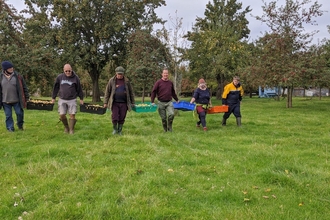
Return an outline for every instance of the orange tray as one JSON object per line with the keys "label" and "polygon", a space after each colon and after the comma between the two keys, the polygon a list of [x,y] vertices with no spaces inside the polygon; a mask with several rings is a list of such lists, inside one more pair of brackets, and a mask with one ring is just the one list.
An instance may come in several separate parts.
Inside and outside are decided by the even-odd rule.
{"label": "orange tray", "polygon": [[208,114],[223,113],[228,112],[228,107],[227,105],[223,105],[221,106],[214,106],[208,109],[207,112]]}

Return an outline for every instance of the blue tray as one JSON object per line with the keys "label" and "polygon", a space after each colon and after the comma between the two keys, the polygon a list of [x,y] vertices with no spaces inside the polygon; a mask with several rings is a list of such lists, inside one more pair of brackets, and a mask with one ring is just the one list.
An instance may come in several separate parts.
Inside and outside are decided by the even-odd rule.
{"label": "blue tray", "polygon": [[184,101],[180,101],[179,103],[173,102],[174,109],[176,109],[184,111],[191,111],[195,110],[195,104],[191,104],[190,102]]}

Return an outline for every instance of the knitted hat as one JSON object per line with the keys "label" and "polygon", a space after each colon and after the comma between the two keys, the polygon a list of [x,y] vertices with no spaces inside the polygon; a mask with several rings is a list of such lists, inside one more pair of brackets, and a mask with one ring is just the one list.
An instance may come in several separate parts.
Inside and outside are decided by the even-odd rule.
{"label": "knitted hat", "polygon": [[11,62],[7,61],[3,61],[2,64],[2,69],[5,70],[6,70],[13,67],[13,64]]}
{"label": "knitted hat", "polygon": [[199,78],[198,84],[200,84],[204,83],[205,84],[206,83],[204,79],[202,77],[200,80]]}
{"label": "knitted hat", "polygon": [[120,66],[116,68],[115,71],[116,73],[120,74],[124,74],[125,70],[122,66]]}

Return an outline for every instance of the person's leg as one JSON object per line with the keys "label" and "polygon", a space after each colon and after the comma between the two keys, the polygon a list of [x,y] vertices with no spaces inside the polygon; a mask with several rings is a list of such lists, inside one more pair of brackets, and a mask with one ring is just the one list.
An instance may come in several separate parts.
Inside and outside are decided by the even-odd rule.
{"label": "person's leg", "polygon": [[206,113],[207,112],[203,111],[199,113],[199,118],[200,116],[201,123],[205,131],[206,129]]}
{"label": "person's leg", "polygon": [[3,107],[5,114],[6,119],[5,121],[6,125],[6,129],[11,132],[13,132],[15,130],[14,127],[14,122],[12,116],[12,105],[10,104],[3,103]]}
{"label": "person's leg", "polygon": [[112,134],[116,134],[118,133],[118,129],[119,113],[120,109],[119,108],[119,103],[113,102],[111,110],[112,114],[111,113],[113,127],[113,131]]}
{"label": "person's leg", "polygon": [[172,132],[172,126],[174,118],[174,109],[172,101],[171,101],[167,103],[166,106],[166,111],[168,118],[168,131]]}
{"label": "person's leg", "polygon": [[62,122],[64,126],[64,133],[69,133],[69,127],[68,120],[66,116],[66,115],[68,111],[68,106],[65,100],[59,99],[58,102],[58,106],[59,118],[60,116],[59,120],[62,121]]}
{"label": "person's leg", "polygon": [[128,103],[119,103],[119,113],[118,128],[118,134],[121,135],[122,133],[123,124],[124,124],[128,109],[127,104]]}
{"label": "person's leg", "polygon": [[233,110],[233,113],[236,118],[237,127],[238,125],[240,128],[241,124],[241,117],[240,108],[240,104],[239,104],[235,105],[235,106]]}
{"label": "person's leg", "polygon": [[158,105],[158,112],[160,116],[162,121],[162,125],[165,133],[166,131],[167,133],[167,121],[166,108],[165,103],[161,102],[159,102]]}
{"label": "person's leg", "polygon": [[14,103],[13,106],[15,112],[17,117],[17,125],[19,130],[23,130],[24,118],[24,111],[21,107],[20,103],[18,102],[19,103]]}
{"label": "person's leg", "polygon": [[226,120],[228,119],[231,114],[233,110],[233,106],[229,105],[228,108],[228,112],[225,112],[223,116],[222,122],[222,126],[226,126]]}

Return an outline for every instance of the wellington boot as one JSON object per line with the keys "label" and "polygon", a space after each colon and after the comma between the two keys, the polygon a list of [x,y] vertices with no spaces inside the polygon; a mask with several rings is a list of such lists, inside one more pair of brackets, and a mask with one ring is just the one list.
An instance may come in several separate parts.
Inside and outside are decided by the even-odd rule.
{"label": "wellington boot", "polygon": [[162,120],[162,124],[163,126],[164,132],[167,132],[167,120]]}
{"label": "wellington boot", "polygon": [[226,119],[224,117],[222,120],[222,126],[226,126]]}
{"label": "wellington boot", "polygon": [[75,119],[69,119],[69,134],[74,134],[74,128],[77,120]]}
{"label": "wellington boot", "polygon": [[166,129],[170,132],[172,132],[172,128],[173,120],[168,120],[168,129]]}
{"label": "wellington boot", "polygon": [[237,126],[241,127],[241,117],[237,117],[236,120]]}
{"label": "wellington boot", "polygon": [[65,117],[61,117],[60,120],[60,122],[61,120],[64,126],[64,133],[69,133],[69,126],[67,118],[64,116]]}
{"label": "wellington boot", "polygon": [[112,134],[114,135],[118,133],[118,124],[116,123],[117,124],[113,124],[113,130]]}
{"label": "wellington boot", "polygon": [[118,124],[118,135],[122,135],[122,132],[123,124]]}

